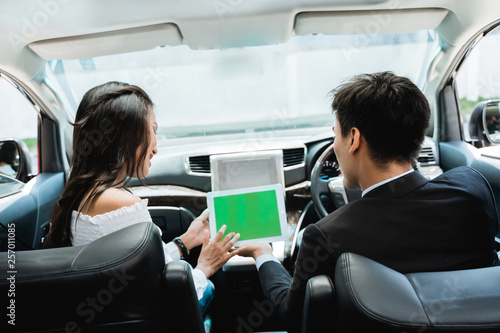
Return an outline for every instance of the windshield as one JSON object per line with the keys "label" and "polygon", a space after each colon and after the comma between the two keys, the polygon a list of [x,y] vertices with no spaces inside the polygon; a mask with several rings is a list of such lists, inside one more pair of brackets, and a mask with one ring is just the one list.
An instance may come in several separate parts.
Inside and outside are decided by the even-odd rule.
{"label": "windshield", "polygon": [[427,67],[439,50],[437,35],[432,31],[421,31],[410,34],[387,34],[331,36],[321,35],[296,36],[284,44],[215,50],[193,50],[184,45],[160,47],[146,51],[76,60],[64,60],[50,61],[47,66],[49,78],[57,80],[65,92],[74,111],[85,92],[93,86],[113,80],[135,84],[145,89],[154,102],[159,126],[158,135],[160,145],[172,138],[288,130],[332,126],[333,120],[330,107],[331,101],[330,91],[342,82],[356,74],[389,70],[408,77],[422,89],[426,79],[425,75]]}

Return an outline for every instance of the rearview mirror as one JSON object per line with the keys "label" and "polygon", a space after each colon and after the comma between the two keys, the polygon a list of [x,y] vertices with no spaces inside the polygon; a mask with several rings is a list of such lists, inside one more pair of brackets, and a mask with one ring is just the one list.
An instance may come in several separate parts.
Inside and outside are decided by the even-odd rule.
{"label": "rearview mirror", "polygon": [[500,144],[500,100],[489,100],[478,103],[474,108],[469,123],[469,132],[472,142],[478,147],[483,147],[493,145]]}
{"label": "rearview mirror", "polygon": [[17,179],[23,182],[27,182],[31,177],[32,166],[31,159],[28,148],[24,142],[20,140],[10,139],[12,140],[4,140],[0,141],[0,174],[9,176]]}

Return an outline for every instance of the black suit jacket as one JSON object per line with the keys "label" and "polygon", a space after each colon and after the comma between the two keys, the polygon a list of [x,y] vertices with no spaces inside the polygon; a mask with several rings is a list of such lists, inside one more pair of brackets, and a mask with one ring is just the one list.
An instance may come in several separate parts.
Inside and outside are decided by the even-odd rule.
{"label": "black suit jacket", "polygon": [[414,172],[376,188],[369,192],[361,199],[352,202],[335,211],[317,223],[307,227],[303,235],[292,278],[285,268],[277,262],[266,262],[259,269],[260,280],[266,297],[272,301],[290,332],[299,330],[307,281],[310,277],[325,274],[333,278],[336,261],[343,252],[352,252],[365,256],[403,273],[409,272],[455,270],[491,266],[498,260],[494,251],[494,240],[498,227],[498,219],[493,194],[489,185],[482,175],[472,168],[460,167],[449,171],[429,181],[418,172]]}

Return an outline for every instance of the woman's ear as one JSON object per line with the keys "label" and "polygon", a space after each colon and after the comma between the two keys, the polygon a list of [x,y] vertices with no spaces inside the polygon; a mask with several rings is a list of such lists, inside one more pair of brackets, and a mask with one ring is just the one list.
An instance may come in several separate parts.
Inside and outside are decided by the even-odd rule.
{"label": "woman's ear", "polygon": [[358,128],[354,127],[350,129],[350,132],[351,146],[349,150],[349,153],[352,154],[356,153],[360,147],[361,143],[361,134]]}

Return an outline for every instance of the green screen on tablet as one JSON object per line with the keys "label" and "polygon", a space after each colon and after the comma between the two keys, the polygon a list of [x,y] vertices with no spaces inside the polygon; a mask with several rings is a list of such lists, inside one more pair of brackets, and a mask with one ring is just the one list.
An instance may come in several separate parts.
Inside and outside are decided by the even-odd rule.
{"label": "green screen on tablet", "polygon": [[283,190],[280,184],[270,185],[224,191],[211,192],[207,194],[207,201],[210,214],[209,219],[211,236],[212,240],[216,233],[223,225],[227,226],[226,233],[232,232],[239,233],[241,235],[237,245],[250,241],[264,241],[269,242],[287,239],[286,216],[284,202]]}

